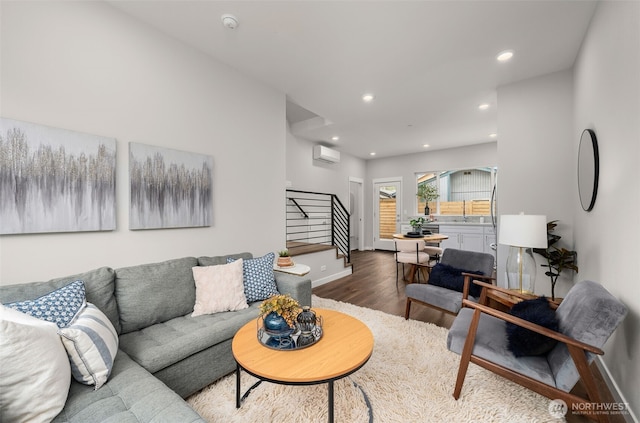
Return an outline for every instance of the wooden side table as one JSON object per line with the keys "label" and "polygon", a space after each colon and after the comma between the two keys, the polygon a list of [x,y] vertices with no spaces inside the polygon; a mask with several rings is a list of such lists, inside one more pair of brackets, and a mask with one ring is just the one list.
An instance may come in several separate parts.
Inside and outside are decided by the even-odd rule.
{"label": "wooden side table", "polygon": [[292,266],[285,267],[281,267],[274,263],[273,269],[280,272],[293,274],[299,276],[304,276],[310,272],[310,266],[304,264],[296,263]]}
{"label": "wooden side table", "polygon": [[[487,292],[488,306],[501,311],[508,312],[512,306],[524,300],[523,299],[500,291],[494,290],[488,290]],[[537,296],[533,295],[529,295],[531,299],[537,298]]]}

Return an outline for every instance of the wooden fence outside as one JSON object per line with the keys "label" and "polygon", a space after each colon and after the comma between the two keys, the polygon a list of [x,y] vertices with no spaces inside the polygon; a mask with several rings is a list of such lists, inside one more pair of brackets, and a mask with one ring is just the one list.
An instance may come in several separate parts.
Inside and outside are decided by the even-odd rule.
{"label": "wooden fence outside", "polygon": [[[380,225],[379,230],[381,239],[391,239],[393,234],[396,233],[396,199],[380,199]],[[482,215],[486,216],[490,215],[490,200],[474,200],[464,202],[467,216],[474,215]],[[453,201],[451,202],[440,202],[440,215],[454,215],[463,216],[463,201]],[[436,202],[429,202],[430,211],[435,214],[436,210]],[[424,202],[419,202],[418,207],[421,215],[424,211]]]}
{"label": "wooden fence outside", "polygon": [[379,220],[379,234],[381,239],[391,239],[393,234],[396,233],[396,199],[386,198],[382,198],[378,201],[380,201],[379,213],[380,213]]}

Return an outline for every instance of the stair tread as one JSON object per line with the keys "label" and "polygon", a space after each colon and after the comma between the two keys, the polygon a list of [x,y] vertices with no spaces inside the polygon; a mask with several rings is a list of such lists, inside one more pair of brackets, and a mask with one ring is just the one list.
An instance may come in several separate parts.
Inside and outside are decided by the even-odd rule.
{"label": "stair tread", "polygon": [[337,247],[332,245],[322,244],[307,243],[294,241],[287,241],[287,247],[290,256],[300,256],[302,255],[325,251],[332,250],[336,251],[336,259],[344,259],[344,267],[350,267],[351,263],[347,262],[346,256],[338,251]]}

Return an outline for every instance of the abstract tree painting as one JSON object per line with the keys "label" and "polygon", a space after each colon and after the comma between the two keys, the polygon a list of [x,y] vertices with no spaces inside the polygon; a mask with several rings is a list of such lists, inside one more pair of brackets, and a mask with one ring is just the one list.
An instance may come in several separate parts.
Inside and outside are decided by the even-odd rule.
{"label": "abstract tree painting", "polygon": [[116,170],[116,139],[109,138],[8,119],[0,118],[0,234],[14,234],[55,232],[100,231],[114,230],[116,226],[115,176]]}
{"label": "abstract tree painting", "polygon": [[129,143],[130,189],[130,229],[148,229],[210,226],[212,206],[212,170],[213,160],[211,156],[146,145],[138,143]]}

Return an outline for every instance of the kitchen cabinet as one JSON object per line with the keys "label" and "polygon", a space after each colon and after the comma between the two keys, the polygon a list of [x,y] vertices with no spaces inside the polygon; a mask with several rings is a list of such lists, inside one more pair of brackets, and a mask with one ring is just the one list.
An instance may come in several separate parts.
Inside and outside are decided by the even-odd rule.
{"label": "kitchen cabinet", "polygon": [[[497,253],[497,241],[495,229],[491,226],[487,227],[484,227],[484,253],[488,253],[493,255],[495,260]],[[495,248],[492,248],[492,244]]]}
{"label": "kitchen cabinet", "polygon": [[445,225],[441,224],[439,229],[441,234],[449,236],[449,238],[441,242],[440,247],[444,249],[447,248],[453,248],[463,250],[479,252],[485,252],[485,238],[484,227],[464,224],[458,225]]}

